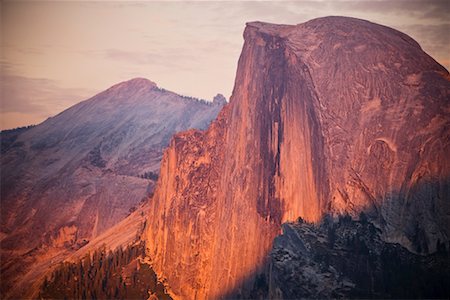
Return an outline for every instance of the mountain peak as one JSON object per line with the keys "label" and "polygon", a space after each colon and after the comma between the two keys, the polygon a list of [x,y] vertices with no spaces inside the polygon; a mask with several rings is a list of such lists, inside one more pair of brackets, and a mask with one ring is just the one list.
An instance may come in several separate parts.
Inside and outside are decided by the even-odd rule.
{"label": "mountain peak", "polygon": [[113,90],[117,91],[122,90],[131,90],[152,89],[158,86],[152,81],[145,78],[143,78],[137,77],[139,78],[135,78],[125,81],[121,82],[112,86],[109,90]]}
{"label": "mountain peak", "polygon": [[130,84],[139,84],[150,85],[157,85],[154,82],[146,78],[141,77],[137,77],[123,82]]}
{"label": "mountain peak", "polygon": [[225,105],[227,103],[226,99],[223,95],[219,93],[219,94],[216,95],[213,99],[213,103],[219,105]]}
{"label": "mountain peak", "polygon": [[246,28],[244,32],[244,38],[249,39],[259,36],[262,37],[267,36],[278,37],[284,40],[289,40],[289,43],[302,47],[308,44],[314,43],[318,44],[324,41],[333,41],[337,44],[341,44],[345,40],[351,40],[343,43],[353,48],[355,43],[364,44],[369,44],[369,41],[384,45],[386,39],[397,47],[402,44],[406,47],[413,47],[421,50],[420,46],[414,39],[403,33],[395,29],[365,20],[351,17],[339,16],[327,16],[310,20],[306,22],[294,25],[276,24],[258,21],[246,22]]}

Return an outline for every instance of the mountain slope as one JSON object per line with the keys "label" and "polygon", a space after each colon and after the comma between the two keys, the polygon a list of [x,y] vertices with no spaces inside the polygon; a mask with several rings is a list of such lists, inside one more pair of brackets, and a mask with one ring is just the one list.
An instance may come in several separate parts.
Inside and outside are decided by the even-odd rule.
{"label": "mountain slope", "polygon": [[[2,204],[1,217],[2,293],[10,289],[17,275],[28,272],[27,267],[35,262],[36,257],[45,256],[67,249],[76,250],[124,218],[152,193],[154,182],[140,177],[157,177],[162,152],[175,132],[192,128],[205,128],[217,114],[223,105],[223,97],[218,97],[211,103],[181,96],[159,88],[149,80],[137,78],[114,86],[91,98],[74,106],[19,135],[1,158],[1,194]],[[16,263],[25,260],[23,264]]]}
{"label": "mountain slope", "polygon": [[438,240],[448,242],[450,231],[450,158],[450,132],[449,73],[424,52],[413,39],[393,29],[361,20],[342,17],[326,17],[294,26],[269,24],[258,22],[248,23],[244,33],[245,41],[240,59],[232,98],[206,132],[190,131],[176,135],[164,155],[159,180],[151,206],[146,242],[153,266],[158,275],[166,278],[173,297],[189,299],[218,298],[234,291],[244,291],[253,285],[252,279],[246,280],[247,275],[259,273],[264,266],[274,238],[281,233],[281,224],[301,217],[310,222],[319,222],[326,212],[334,215],[346,213],[357,217],[362,210],[380,227],[384,241],[400,243],[412,251],[425,254],[434,251]]}

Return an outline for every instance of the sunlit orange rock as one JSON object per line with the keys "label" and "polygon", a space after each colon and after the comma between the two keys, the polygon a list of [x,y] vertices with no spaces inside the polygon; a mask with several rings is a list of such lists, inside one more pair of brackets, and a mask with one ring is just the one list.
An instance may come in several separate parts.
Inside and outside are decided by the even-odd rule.
{"label": "sunlit orange rock", "polygon": [[437,240],[448,241],[450,224],[449,174],[450,170],[449,121],[450,112],[448,71],[427,55],[413,39],[393,29],[358,19],[339,17],[326,17],[294,26],[266,24],[258,22],[248,23],[244,33],[245,41],[240,59],[232,99],[206,132],[192,130],[175,136],[163,158],[160,178],[151,205],[147,236],[147,246],[155,271],[165,279],[174,298],[199,299],[224,297],[231,293],[245,293],[246,286],[253,283],[242,280],[261,268],[282,223],[300,217],[310,221],[318,221],[326,213],[334,214],[366,212],[382,230],[385,240],[399,242],[415,252],[433,252]]}

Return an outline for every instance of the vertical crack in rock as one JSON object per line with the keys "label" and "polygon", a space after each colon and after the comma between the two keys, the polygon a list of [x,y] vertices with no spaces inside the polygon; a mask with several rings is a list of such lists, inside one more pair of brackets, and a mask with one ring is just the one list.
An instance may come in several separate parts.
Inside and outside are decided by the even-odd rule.
{"label": "vertical crack in rock", "polygon": [[258,194],[257,211],[262,217],[281,225],[282,214],[281,199],[276,199],[276,176],[280,177],[280,155],[283,139],[283,133],[284,125],[282,120],[281,103],[284,100],[285,94],[286,62],[284,55],[285,48],[284,41],[278,37],[263,35],[263,39],[266,44],[265,48],[267,60],[266,65],[262,68],[266,71],[263,75],[264,79],[260,82],[262,86],[259,88],[263,91],[256,107],[258,117],[257,121],[261,122],[260,126],[255,127],[259,129],[260,143],[259,153],[261,153],[263,168],[263,174],[268,178],[263,178],[258,189],[259,195]]}

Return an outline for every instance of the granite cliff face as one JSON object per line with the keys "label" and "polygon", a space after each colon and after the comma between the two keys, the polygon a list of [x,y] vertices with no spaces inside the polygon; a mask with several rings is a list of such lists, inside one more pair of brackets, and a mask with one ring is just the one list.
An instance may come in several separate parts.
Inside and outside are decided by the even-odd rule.
{"label": "granite cliff face", "polygon": [[2,295],[21,298],[25,296],[23,288],[30,283],[17,279],[34,271],[32,266],[61,259],[61,253],[67,250],[74,251],[85,245],[122,220],[140,205],[152,193],[163,150],[168,144],[172,135],[176,132],[193,128],[206,128],[217,115],[223,105],[220,101],[210,103],[186,97],[158,88],[155,83],[145,79],[139,78],[120,83],[97,95],[72,107],[40,124],[21,133],[3,148],[4,144],[2,139],[1,174],[1,253]]}
{"label": "granite cliff face", "polygon": [[151,206],[147,240],[148,254],[152,258],[155,271],[166,280],[174,297],[189,299],[220,298],[232,291],[243,292],[253,283],[243,278],[260,272],[282,223],[302,218],[310,222],[318,222],[325,213],[335,215],[346,213],[357,215],[363,210],[380,229],[383,240],[402,244],[413,252],[426,253],[435,251],[436,240],[448,241],[450,224],[450,144],[450,84],[448,71],[427,55],[413,39],[393,29],[358,19],[339,17],[326,17],[294,26],[269,24],[257,22],[248,23],[244,33],[245,42],[239,62],[233,95],[229,103],[206,131],[190,131],[175,135],[163,157],[160,177]]}

